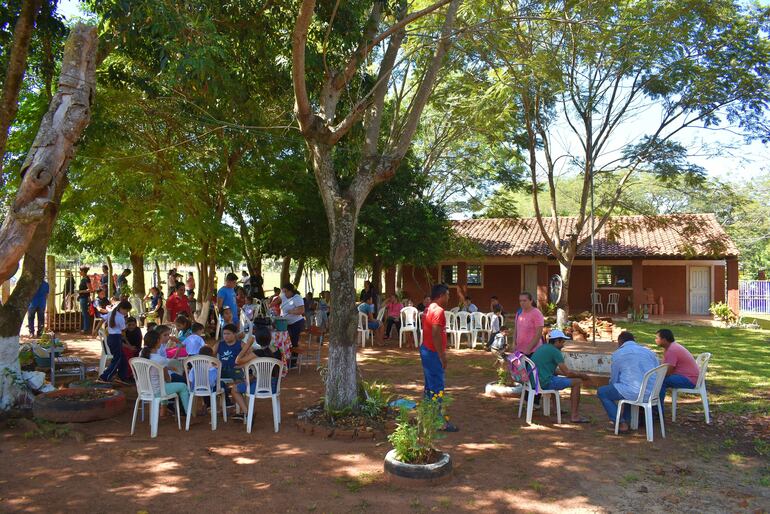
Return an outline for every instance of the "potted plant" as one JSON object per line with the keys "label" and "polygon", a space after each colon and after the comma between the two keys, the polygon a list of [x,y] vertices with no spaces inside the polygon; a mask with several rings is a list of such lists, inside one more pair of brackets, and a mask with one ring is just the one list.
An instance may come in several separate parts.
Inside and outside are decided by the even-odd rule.
{"label": "potted plant", "polygon": [[448,420],[443,412],[450,402],[450,398],[442,392],[425,399],[416,406],[416,416],[412,420],[407,409],[401,409],[396,429],[388,438],[394,448],[385,457],[384,468],[389,480],[407,484],[431,484],[447,480],[451,477],[452,465],[451,457],[448,453],[437,450],[435,443],[443,435],[439,432]]}
{"label": "potted plant", "polygon": [[497,366],[497,372],[498,380],[495,382],[490,382],[485,385],[485,394],[488,396],[516,396],[521,393],[521,385],[511,385],[510,374],[504,362]]}

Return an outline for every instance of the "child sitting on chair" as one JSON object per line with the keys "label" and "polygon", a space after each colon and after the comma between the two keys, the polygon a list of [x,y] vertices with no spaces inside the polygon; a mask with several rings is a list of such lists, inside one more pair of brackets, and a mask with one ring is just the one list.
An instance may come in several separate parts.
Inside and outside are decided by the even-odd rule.
{"label": "child sitting on chair", "polygon": [[[251,361],[258,357],[273,357],[279,359],[281,358],[280,352],[272,352],[269,347],[271,340],[271,335],[269,331],[263,331],[258,334],[257,342],[262,348],[258,350],[253,350],[251,345],[244,345],[241,351],[236,358],[235,363],[237,366],[244,367]],[[244,381],[237,384],[232,390],[232,396],[234,401],[240,409],[240,414],[233,416],[237,420],[243,420],[248,408],[244,396],[246,393],[246,382]],[[254,394],[256,389],[256,377],[250,377],[249,394]],[[272,378],[272,389],[275,393],[278,378],[276,373]]]}
{"label": "child sitting on chair", "polygon": [[[170,360],[160,354],[161,344],[161,334],[157,331],[151,331],[144,335],[144,346],[140,352],[140,356],[153,362],[160,364],[163,368],[166,393],[176,393],[180,400],[182,412],[178,414],[183,415],[189,398],[189,391],[186,384],[178,382],[170,382],[171,378],[167,367]],[[150,379],[153,389],[156,393],[160,391],[160,376],[156,370],[150,369]]]}
{"label": "child sitting on chair", "polygon": [[[127,363],[130,359],[138,356],[142,347],[142,340],[143,338],[141,329],[137,326],[137,321],[135,317],[130,316],[126,318],[126,327],[123,334],[123,340],[122,351]],[[133,377],[132,372],[129,366],[128,373],[128,377]]]}

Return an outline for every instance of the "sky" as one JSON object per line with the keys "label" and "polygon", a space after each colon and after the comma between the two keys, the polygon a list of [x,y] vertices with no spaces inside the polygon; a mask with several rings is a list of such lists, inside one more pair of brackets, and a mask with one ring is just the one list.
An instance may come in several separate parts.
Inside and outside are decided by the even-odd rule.
{"label": "sky", "polygon": [[[763,173],[770,172],[770,147],[758,141],[747,144],[741,136],[722,130],[697,129],[689,129],[676,139],[689,148],[701,148],[704,144],[710,146],[711,150],[708,155],[691,155],[691,161],[705,169],[709,176],[726,181],[746,181]],[[625,141],[638,140],[639,134],[654,130],[656,113],[648,112],[643,114],[617,134],[614,140],[618,148]],[[59,11],[67,20],[82,15],[78,0],[59,0]],[[568,150],[576,142],[565,142],[564,150]]]}

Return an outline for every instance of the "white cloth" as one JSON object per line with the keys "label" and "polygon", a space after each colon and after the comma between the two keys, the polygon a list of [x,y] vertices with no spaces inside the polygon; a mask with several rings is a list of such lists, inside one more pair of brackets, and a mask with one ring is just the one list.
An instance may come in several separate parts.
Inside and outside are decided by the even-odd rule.
{"label": "white cloth", "polygon": [[110,323],[110,319],[113,313],[108,314],[103,317],[107,326],[108,334],[112,335],[117,334],[121,334],[124,329],[126,328],[125,317],[120,311],[116,310],[114,313],[114,328]]}
{"label": "white cloth", "polygon": [[[150,378],[152,385],[153,389],[156,393],[160,393],[160,379],[159,375],[157,371],[151,368],[150,373]],[[158,353],[152,353],[149,358],[150,361],[154,362],[159,364],[165,368],[169,364],[169,359],[163,356]]]}
{"label": "white cloth", "polygon": [[281,297],[282,302],[280,306],[281,312],[281,316],[286,318],[289,325],[293,324],[301,320],[304,320],[304,315],[289,314],[290,311],[299,307],[304,307],[304,299],[299,294],[295,294],[292,298],[287,298],[282,292]]}

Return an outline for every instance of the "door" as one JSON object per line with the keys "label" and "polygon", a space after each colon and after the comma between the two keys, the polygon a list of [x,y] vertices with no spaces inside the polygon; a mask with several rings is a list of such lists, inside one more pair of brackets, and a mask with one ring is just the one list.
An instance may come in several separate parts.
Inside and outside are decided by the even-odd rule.
{"label": "door", "polygon": [[710,298],[711,298],[710,289],[710,267],[692,266],[690,269],[689,292],[690,296],[690,315],[705,315],[709,314]]}
{"label": "door", "polygon": [[532,295],[535,300],[535,304],[537,301],[538,286],[537,281],[537,265],[523,265],[523,272],[524,276],[523,279],[524,291],[528,292]]}

